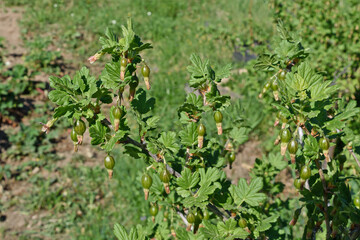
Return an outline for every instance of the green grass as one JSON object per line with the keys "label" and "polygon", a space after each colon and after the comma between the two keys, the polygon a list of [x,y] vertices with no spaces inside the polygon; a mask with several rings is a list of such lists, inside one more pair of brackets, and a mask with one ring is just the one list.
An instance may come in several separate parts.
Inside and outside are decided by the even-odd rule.
{"label": "green grass", "polygon": [[[38,166],[42,167],[51,173],[46,178],[39,174],[31,175],[30,169],[29,174],[23,174],[18,180],[27,181],[32,184],[30,193],[19,199],[14,199],[12,204],[3,206],[6,208],[22,203],[18,210],[32,214],[44,211],[48,213],[42,218],[37,220],[42,222],[41,226],[31,230],[19,234],[22,239],[31,239],[61,235],[65,234],[71,236],[71,239],[107,239],[112,238],[112,227],[115,222],[122,222],[127,228],[142,222],[141,217],[148,217],[148,203],[144,200],[143,191],[139,180],[143,169],[146,165],[141,161],[136,161],[127,157],[116,151],[114,155],[117,162],[114,172],[114,176],[112,180],[108,180],[107,172],[101,165],[93,167],[83,166],[83,162],[80,162],[77,156],[68,165],[63,168],[56,167],[56,161],[26,163],[19,169],[23,170],[27,166],[32,166],[32,169]],[[100,164],[103,159],[99,159]]]}

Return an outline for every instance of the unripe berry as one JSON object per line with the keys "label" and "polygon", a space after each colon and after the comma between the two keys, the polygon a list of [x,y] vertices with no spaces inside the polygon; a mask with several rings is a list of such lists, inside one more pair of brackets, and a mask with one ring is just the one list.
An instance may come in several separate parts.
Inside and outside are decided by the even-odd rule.
{"label": "unripe berry", "polygon": [[194,214],[195,216],[195,224],[199,225],[202,221],[203,217],[201,210],[197,210],[197,212],[196,210]]}
{"label": "unripe berry", "polygon": [[204,136],[206,132],[206,127],[201,123],[198,127],[197,132],[198,130],[198,147],[201,148],[203,147],[203,142]]}
{"label": "unripe berry", "polygon": [[115,163],[114,158],[112,156],[108,155],[104,158],[104,165],[107,170],[109,175],[109,179],[111,179],[113,174],[113,170]]}
{"label": "unripe berry", "polygon": [[187,228],[188,232],[191,228],[191,225],[195,223],[195,215],[191,212],[189,213],[188,214],[186,218],[189,224]]}
{"label": "unripe berry", "polygon": [[283,155],[284,157],[287,147],[287,146],[291,138],[291,134],[289,130],[287,129],[282,129],[280,132],[281,148],[281,155]]}
{"label": "unripe berry", "polygon": [[186,219],[188,222],[189,223],[194,223],[195,221],[195,216],[191,211],[186,217]]}
{"label": "unripe berry", "polygon": [[311,170],[309,166],[308,165],[304,165],[301,169],[300,176],[301,179],[306,180],[310,178],[311,174]]}
{"label": "unripe berry", "polygon": [[120,108],[117,106],[113,108],[112,113],[114,117],[114,130],[117,131],[118,131],[120,123],[120,120],[122,116],[122,112],[121,108]]}
{"label": "unripe berry", "polygon": [[204,220],[208,220],[210,217],[210,213],[206,210],[204,210],[203,213],[203,218]]}
{"label": "unripe berry", "polygon": [[359,209],[360,209],[360,196],[359,198],[358,196],[354,198],[353,202],[356,208]]}
{"label": "unripe berry", "polygon": [[71,140],[73,141],[74,145],[74,151],[77,152],[78,150],[78,138],[74,128],[73,127],[71,133],[70,137],[71,135]]}
{"label": "unripe berry", "polygon": [[158,213],[158,207],[156,203],[152,204],[151,205],[149,211],[152,217],[152,221],[155,222],[155,217]]}
{"label": "unripe berry", "polygon": [[86,129],[86,126],[83,120],[79,119],[75,122],[75,124],[74,129],[76,134],[79,135],[81,135],[81,137],[84,133]]}
{"label": "unripe berry", "polygon": [[293,218],[290,222],[289,224],[290,226],[294,226],[296,223],[298,219],[301,212],[301,208],[300,208],[296,210],[294,214]]}
{"label": "unripe berry", "polygon": [[216,111],[214,114],[214,119],[216,123],[221,123],[223,119],[223,116],[221,112],[220,111]]}
{"label": "unripe berry", "polygon": [[296,153],[298,149],[298,144],[296,140],[292,139],[288,144],[287,148],[290,154],[292,164],[293,163],[295,163],[295,159]]}
{"label": "unripe berry", "polygon": [[233,163],[235,160],[236,156],[234,152],[230,152],[229,154],[229,158],[228,159],[230,163]]}
{"label": "unripe berry", "polygon": [[145,200],[149,199],[148,198],[149,192],[149,190],[152,185],[152,180],[151,176],[146,173],[144,173],[141,179],[141,181],[143,188],[145,196]]}
{"label": "unripe berry", "polygon": [[271,84],[272,83],[269,82],[265,83],[264,87],[265,91],[269,90],[271,88]]}
{"label": "unripe berry", "polygon": [[289,142],[291,138],[291,134],[289,130],[287,129],[282,129],[280,132],[280,138],[281,142],[286,143],[288,143]]}
{"label": "unripe berry", "polygon": [[149,77],[150,73],[150,69],[145,63],[144,65],[141,69],[141,72],[144,77]]}
{"label": "unripe berry", "polygon": [[198,127],[198,135],[200,136],[204,136],[206,132],[206,127],[202,124],[201,123]]}
{"label": "unripe berry", "polygon": [[221,135],[223,131],[222,126],[223,115],[222,114],[220,111],[216,111],[214,114],[214,120],[215,120],[218,132],[218,135]]}
{"label": "unripe berry", "polygon": [[235,153],[232,151],[229,153],[228,152],[227,159],[229,163],[229,168],[232,169],[232,163],[235,161],[236,157]]}
{"label": "unripe berry", "polygon": [[282,129],[285,128],[286,124],[288,121],[287,117],[282,113],[284,112],[279,111],[277,114],[276,119],[274,123],[274,126],[277,126],[281,120],[282,123]]}
{"label": "unripe berry", "polygon": [[168,219],[169,213],[168,211],[164,211],[163,215],[164,217],[164,221],[166,221]]}
{"label": "unripe berry", "polygon": [[286,76],[286,71],[284,70],[282,70],[278,75],[279,80],[283,80],[281,81],[285,80]]}
{"label": "unripe berry", "polygon": [[288,150],[290,154],[296,154],[298,148],[298,144],[296,140],[292,139],[288,144]]}
{"label": "unripe berry", "polygon": [[122,67],[126,67],[128,63],[128,60],[125,58],[121,58],[120,63]]}
{"label": "unripe berry", "polygon": [[151,85],[150,87],[149,77],[150,73],[150,69],[146,64],[141,68],[141,72],[144,78],[145,83],[148,90],[150,90]]}
{"label": "unripe berry", "polygon": [[271,89],[272,87],[274,97],[277,102],[279,100],[278,83],[276,79],[274,79],[271,83]]}
{"label": "unripe berry", "polygon": [[238,221],[239,227],[243,228],[247,227],[247,221],[243,218],[241,217]]}
{"label": "unripe berry", "polygon": [[166,193],[169,194],[170,192],[169,184],[170,180],[170,174],[167,169],[165,169],[161,171],[159,175],[160,179],[163,183]]}
{"label": "unripe berry", "polygon": [[125,58],[121,58],[120,63],[120,79],[123,80],[124,80],[125,76],[125,72],[128,62],[129,61]]}
{"label": "unripe berry", "polygon": [[271,87],[273,91],[277,91],[278,89],[278,84],[276,79],[272,81],[271,86]]}
{"label": "unripe berry", "polygon": [[74,128],[72,128],[71,135],[71,139],[73,142],[77,142],[78,141],[77,136],[77,135]]}
{"label": "unripe berry", "polygon": [[86,126],[83,120],[80,119],[76,121],[74,127],[75,133],[77,134],[78,144],[81,145],[83,140],[83,135],[86,129]]}
{"label": "unripe berry", "polygon": [[133,80],[129,83],[130,88],[129,89],[129,101],[132,101],[133,100],[135,95],[136,89],[139,83],[139,80],[137,76],[134,76]]}
{"label": "unripe berry", "polygon": [[259,98],[262,98],[263,94],[264,94],[270,89],[271,85],[271,83],[270,82],[266,82],[263,88],[261,93],[259,94]]}
{"label": "unripe berry", "polygon": [[170,181],[170,172],[169,174],[168,170],[165,169],[161,171],[160,176],[160,180],[164,183],[169,183]]}
{"label": "unripe berry", "polygon": [[122,115],[122,111],[120,107],[116,106],[115,106],[112,111],[112,113],[115,119],[121,119]]}
{"label": "unripe berry", "polygon": [[298,178],[294,180],[294,185],[296,189],[300,190],[302,188],[303,182],[301,179]]}
{"label": "unripe berry", "polygon": [[322,150],[326,160],[328,163],[330,160],[329,153],[328,149],[329,151],[330,144],[328,138],[324,137],[323,137],[319,139],[319,145]]}
{"label": "unripe berry", "polygon": [[329,148],[329,140],[325,137],[321,138],[319,140],[319,145],[322,150],[328,150]]}

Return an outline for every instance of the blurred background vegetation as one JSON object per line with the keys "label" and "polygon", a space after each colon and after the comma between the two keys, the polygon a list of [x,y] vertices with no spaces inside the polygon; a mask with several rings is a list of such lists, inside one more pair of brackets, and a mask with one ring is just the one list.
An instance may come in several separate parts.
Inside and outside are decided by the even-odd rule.
{"label": "blurred background vegetation", "polygon": [[[221,91],[230,95],[241,106],[234,109],[234,114],[241,114],[254,128],[248,145],[238,151],[238,171],[227,171],[230,179],[249,176],[241,167],[253,165],[256,157],[273,152],[273,142],[278,133],[272,127],[275,111],[267,103],[273,101],[271,97],[257,98],[266,80],[266,75],[254,71],[252,67],[259,52],[265,48],[272,48],[271,40],[276,32],[276,23],[278,18],[282,19],[286,27],[302,36],[304,47],[311,49],[311,64],[325,76],[340,85],[339,97],[356,100],[360,106],[359,84],[360,78],[360,46],[359,42],[360,4],[359,0],[294,0],[247,0],[239,1],[189,0],[166,1],[116,0],[2,0],[0,4],[1,8],[0,23],[5,28],[6,21],[19,19],[18,39],[0,32],[0,160],[0,217],[0,238],[11,239],[112,239],[112,226],[117,222],[129,227],[144,220],[148,215],[139,180],[144,164],[122,154],[120,148],[113,154],[120,163],[115,166],[115,180],[106,181],[106,171],[102,166],[103,156],[86,142],[78,154],[72,154],[72,143],[69,137],[69,122],[62,122],[47,135],[42,135],[40,122],[46,123],[54,106],[47,101],[49,75],[73,74],[78,67],[88,64],[87,59],[98,50],[98,40],[108,26],[118,33],[128,17],[132,18],[135,30],[146,42],[151,42],[155,49],[146,52],[145,58],[152,71],[152,89],[149,94],[157,99],[155,113],[162,117],[160,124],[163,130],[175,130],[172,121],[185,97],[185,84],[189,76],[186,70],[190,54],[194,52],[205,58],[209,58],[214,65],[233,64],[233,74],[221,87]],[[90,69],[94,75],[99,75],[104,64],[101,60],[92,65]],[[360,119],[351,124],[360,133]],[[297,194],[290,189],[284,192],[282,197]],[[348,166],[350,172],[354,170],[352,166]]]}

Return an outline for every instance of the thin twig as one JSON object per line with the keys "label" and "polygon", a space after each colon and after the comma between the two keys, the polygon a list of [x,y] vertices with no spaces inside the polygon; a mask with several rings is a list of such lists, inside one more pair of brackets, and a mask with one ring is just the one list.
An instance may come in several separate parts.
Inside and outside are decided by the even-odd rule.
{"label": "thin twig", "polygon": [[316,159],[315,162],[318,169],[319,173],[322,183],[323,187],[324,203],[324,213],[326,225],[327,232],[326,233],[326,239],[330,239],[331,230],[330,225],[329,217],[328,212],[328,204],[327,187],[326,180],[325,180],[323,172],[320,164],[318,159]]}
{"label": "thin twig", "polygon": [[360,235],[360,229],[359,225],[356,225],[355,229],[351,231],[350,235],[350,239],[353,240],[358,239]]}
{"label": "thin twig", "polygon": [[177,212],[177,213],[180,217],[186,226],[190,225],[189,224],[186,218],[182,212],[178,211]]}
{"label": "thin twig", "polygon": [[225,221],[229,219],[229,217],[225,216],[218,208],[211,203],[210,202],[207,206],[208,209],[221,218],[222,218],[223,221]]}
{"label": "thin twig", "polygon": [[348,149],[348,150],[353,157],[357,163],[360,168],[360,163],[352,149]]}
{"label": "thin twig", "polygon": [[[138,142],[135,140],[129,137],[128,136],[124,142],[125,144],[128,143],[132,144],[142,149],[143,153],[144,152],[151,157],[156,161],[159,162],[163,162],[163,159],[159,158],[156,154],[151,153],[146,147],[147,144],[144,140],[143,143]],[[167,164],[166,163],[166,168],[169,172],[171,174],[178,178],[182,177],[181,176],[181,174],[176,171],[171,167]]]}
{"label": "thin twig", "polygon": [[301,126],[301,128],[305,131],[307,135],[311,135],[311,134],[308,129],[307,129],[305,125]]}

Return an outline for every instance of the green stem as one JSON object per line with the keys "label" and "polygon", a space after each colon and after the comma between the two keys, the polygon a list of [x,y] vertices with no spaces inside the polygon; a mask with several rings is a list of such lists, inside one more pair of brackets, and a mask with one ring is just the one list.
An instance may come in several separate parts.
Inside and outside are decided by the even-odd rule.
{"label": "green stem", "polygon": [[150,169],[154,166],[152,164],[145,169],[148,171],[150,170],[148,169]]}
{"label": "green stem", "polygon": [[75,97],[70,94],[69,95],[77,104],[78,102],[78,101]]}

